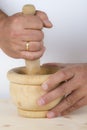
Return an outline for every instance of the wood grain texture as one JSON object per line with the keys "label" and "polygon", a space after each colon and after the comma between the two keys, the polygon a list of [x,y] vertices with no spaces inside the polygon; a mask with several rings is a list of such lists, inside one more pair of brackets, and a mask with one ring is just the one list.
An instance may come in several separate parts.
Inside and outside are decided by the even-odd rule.
{"label": "wood grain texture", "polygon": [[48,129],[55,130],[87,130],[87,106],[82,108],[71,114],[64,117],[60,117],[52,119],[42,119],[26,118],[20,117],[17,113],[16,107],[13,104],[10,100],[0,100],[0,130],[21,130],[19,129],[24,130],[50,130]]}

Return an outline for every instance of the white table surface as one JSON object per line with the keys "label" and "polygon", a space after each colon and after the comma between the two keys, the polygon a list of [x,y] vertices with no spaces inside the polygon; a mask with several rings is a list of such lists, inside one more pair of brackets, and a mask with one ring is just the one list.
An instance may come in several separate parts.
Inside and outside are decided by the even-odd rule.
{"label": "white table surface", "polygon": [[70,115],[68,115],[64,117],[59,117],[52,119],[46,119],[48,118],[43,119],[39,119],[29,118],[20,117],[17,113],[16,106],[9,100],[0,100],[0,130],[87,130],[87,106],[78,110],[77,111]]}

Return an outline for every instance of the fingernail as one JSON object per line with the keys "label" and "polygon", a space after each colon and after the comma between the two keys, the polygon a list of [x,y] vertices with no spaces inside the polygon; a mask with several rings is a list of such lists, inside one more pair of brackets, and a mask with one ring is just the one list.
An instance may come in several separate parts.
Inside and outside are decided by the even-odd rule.
{"label": "fingernail", "polygon": [[48,118],[52,118],[55,117],[55,113],[53,112],[48,112],[47,115]]}
{"label": "fingernail", "polygon": [[38,100],[38,105],[40,105],[40,106],[45,104],[45,102],[42,98]]}
{"label": "fingernail", "polygon": [[42,88],[45,90],[49,89],[48,88],[48,86],[45,82],[43,85],[42,83]]}
{"label": "fingernail", "polygon": [[[51,118],[56,117],[55,113],[53,112],[48,112],[47,115],[48,118]],[[60,112],[57,116],[57,117],[61,117],[61,113]]]}

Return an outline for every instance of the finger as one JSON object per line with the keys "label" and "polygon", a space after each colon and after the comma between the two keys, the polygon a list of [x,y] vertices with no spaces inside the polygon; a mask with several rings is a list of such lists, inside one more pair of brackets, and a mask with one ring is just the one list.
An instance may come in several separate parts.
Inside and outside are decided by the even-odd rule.
{"label": "finger", "polygon": [[87,97],[84,97],[81,99],[72,106],[67,109],[60,114],[62,115],[66,115],[84,106],[87,105]]}
{"label": "finger", "polygon": [[39,41],[41,42],[30,42],[29,45],[29,51],[40,51],[43,47],[44,49],[43,41]]}
{"label": "finger", "polygon": [[39,30],[43,28],[43,24],[40,18],[34,15],[23,15],[22,13],[23,17],[23,21],[22,19],[25,30],[26,29],[35,29]]}
{"label": "finger", "polygon": [[76,90],[75,92],[71,92],[73,93],[71,94],[65,98],[54,108],[49,112],[48,111],[47,117],[50,118],[51,118],[52,114],[51,116],[51,113],[55,114],[52,116],[55,117],[59,115],[64,111],[70,107],[74,106],[72,105],[74,104],[80,100],[82,97],[83,99],[84,93],[84,92],[81,93],[80,91]]}
{"label": "finger", "polygon": [[25,59],[34,60],[39,58],[44,54],[45,48],[44,46],[42,49],[42,50],[35,52],[23,51],[20,52],[20,58]]}
{"label": "finger", "polygon": [[47,93],[39,98],[37,102],[39,104],[37,105],[43,106],[41,105],[45,105],[53,101],[59,97],[60,98],[64,97],[61,95],[60,94],[57,88],[52,91]]}
{"label": "finger", "polygon": [[[32,52],[36,52],[42,50],[43,47],[44,49],[43,41],[39,41],[41,42],[29,42],[29,51]],[[19,50],[22,51],[26,51],[26,43],[28,42],[21,42],[18,47]]]}
{"label": "finger", "polygon": [[55,94],[56,95],[62,96],[66,96],[70,94],[71,92],[76,90],[80,87],[79,82],[78,84],[73,76],[71,79],[66,81],[58,86],[56,89],[57,90],[53,90],[56,91]]}
{"label": "finger", "polygon": [[57,63],[56,62],[52,63],[46,63],[42,65],[42,66],[46,67],[44,66],[50,67],[48,66],[57,67],[60,68],[58,69],[66,67],[66,64],[61,63]]}
{"label": "finger", "polygon": [[45,81],[42,85],[42,89],[46,90],[47,91],[51,90],[57,87],[60,83],[70,79],[74,76],[73,71],[72,73],[71,69],[70,69],[64,68],[66,69],[61,69],[59,70],[55,73],[50,76],[47,81]]}
{"label": "finger", "polygon": [[[58,86],[56,86],[56,88],[50,91],[48,88],[48,93],[47,93],[41,97],[38,101],[38,103],[39,105],[41,101],[39,101],[43,99],[45,104],[47,104],[59,97],[59,98],[65,96],[69,94],[73,91],[77,89],[79,86],[78,86],[74,83],[74,79],[72,79]],[[75,84],[74,86],[72,85]],[[42,105],[43,105],[43,104],[42,103]]]}
{"label": "finger", "polygon": [[28,30],[24,30],[23,34],[22,32],[21,35],[20,34],[16,35],[18,34],[15,35],[19,37],[20,35],[21,42],[22,41],[36,41],[34,42],[38,41],[42,41],[42,40],[44,37],[44,33],[42,31],[38,30],[34,30],[30,29],[32,30],[28,29],[30,30],[26,29]]}
{"label": "finger", "polygon": [[36,15],[39,16],[43,23],[44,27],[49,28],[53,27],[52,26],[52,23],[50,22],[46,13],[41,11],[36,11]]}

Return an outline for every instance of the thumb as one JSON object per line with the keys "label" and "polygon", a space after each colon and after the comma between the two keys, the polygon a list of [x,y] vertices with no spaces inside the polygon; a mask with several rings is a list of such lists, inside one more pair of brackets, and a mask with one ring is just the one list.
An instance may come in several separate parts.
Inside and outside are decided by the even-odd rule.
{"label": "thumb", "polygon": [[48,18],[47,14],[44,12],[40,11],[36,11],[36,15],[40,18],[43,23],[43,26],[47,28],[51,28],[53,26],[49,19]]}

